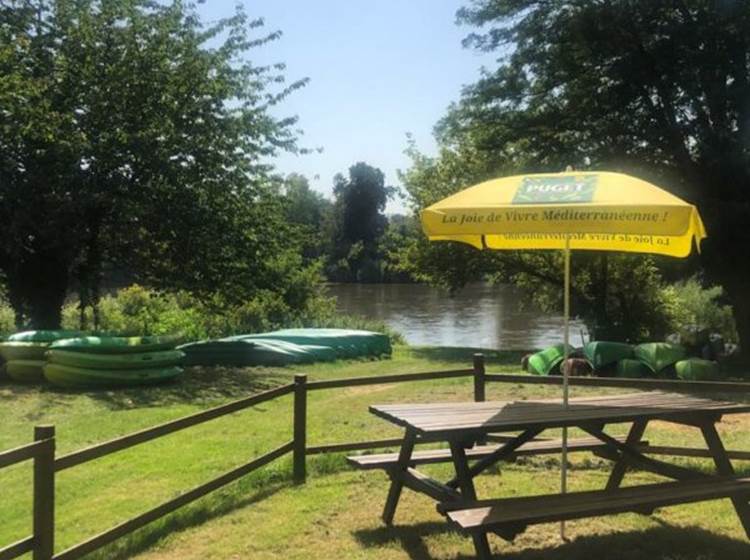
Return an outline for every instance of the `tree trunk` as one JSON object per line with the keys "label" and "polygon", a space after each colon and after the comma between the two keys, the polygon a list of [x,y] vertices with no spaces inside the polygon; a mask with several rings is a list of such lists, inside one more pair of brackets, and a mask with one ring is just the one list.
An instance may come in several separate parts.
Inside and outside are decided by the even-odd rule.
{"label": "tree trunk", "polygon": [[20,328],[43,329],[60,329],[62,320],[62,308],[68,289],[69,262],[55,253],[40,253],[27,254],[24,261],[7,273],[9,299],[18,318],[23,317],[23,325],[16,325]]}

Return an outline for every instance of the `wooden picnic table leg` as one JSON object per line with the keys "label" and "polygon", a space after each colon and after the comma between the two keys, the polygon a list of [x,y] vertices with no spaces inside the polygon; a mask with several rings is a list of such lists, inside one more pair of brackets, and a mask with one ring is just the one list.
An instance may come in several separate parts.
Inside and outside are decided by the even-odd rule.
{"label": "wooden picnic table leg", "polygon": [[[463,444],[459,441],[451,440],[450,447],[453,461],[456,473],[456,479],[462,495],[462,499],[466,501],[476,501],[477,497],[468,462]],[[491,560],[492,556],[486,532],[480,532],[472,535],[478,560]]]}
{"label": "wooden picnic table leg", "polygon": [[[616,461],[606,485],[606,490],[615,490],[620,486],[628,468],[628,458],[625,453],[621,453],[620,458]],[[631,447],[635,447],[641,440],[647,426],[649,420],[635,420],[625,440],[625,445]]]}
{"label": "wooden picnic table leg", "polygon": [[383,521],[387,525],[392,525],[393,519],[404,484],[403,478],[409,466],[416,439],[416,433],[411,429],[407,428],[402,443],[397,463],[389,472],[391,483],[382,516]]}
{"label": "wooden picnic table leg", "polygon": [[[733,476],[735,472],[724,446],[713,422],[707,421],[701,425],[701,429],[704,439],[713,458],[718,473],[727,476]],[[748,538],[750,538],[750,494],[745,494],[731,499],[738,517],[745,531]]]}
{"label": "wooden picnic table leg", "polygon": [[[537,435],[544,430],[541,428],[530,428],[507,442],[489,455],[475,462],[472,466],[468,467],[468,474],[470,478],[476,476],[491,466],[510,456],[519,448],[526,443],[534,439]],[[459,483],[458,477],[456,477],[446,483],[448,487],[454,488],[458,487]]]}

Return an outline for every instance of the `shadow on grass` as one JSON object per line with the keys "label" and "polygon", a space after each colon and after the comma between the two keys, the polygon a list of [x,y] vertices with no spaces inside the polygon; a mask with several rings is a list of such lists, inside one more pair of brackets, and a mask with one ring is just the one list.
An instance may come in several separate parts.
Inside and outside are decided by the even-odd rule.
{"label": "shadow on grass", "polygon": [[19,384],[0,382],[0,389],[3,397],[18,398],[26,396],[39,395],[43,403],[50,404],[64,405],[78,397],[85,396],[101,402],[110,409],[115,410],[162,406],[183,403],[211,405],[222,403],[229,399],[237,399],[270,389],[291,381],[291,375],[263,368],[216,367],[187,367],[179,378],[163,384],[113,388],[85,389],[60,388],[45,384]]}
{"label": "shadow on grass", "polygon": [[168,537],[172,536],[176,533],[204,524],[214,519],[267,499],[282,490],[289,488],[291,484],[291,468],[283,471],[271,471],[264,476],[249,478],[247,482],[241,482],[233,489],[216,493],[148,525],[125,537],[86,556],[94,560],[117,560],[126,559],[146,550]]}
{"label": "shadow on grass", "polygon": [[91,398],[101,401],[111,409],[135,408],[185,403],[213,405],[234,398],[240,398],[276,387],[291,380],[290,376],[259,368],[215,367],[187,367],[182,375],[174,381],[166,384],[149,386],[126,388],[104,391],[91,391],[87,393]]}
{"label": "shadow on grass", "polygon": [[519,350],[510,350],[504,351],[489,349],[466,347],[452,347],[442,346],[438,347],[416,346],[411,348],[413,355],[419,358],[432,361],[453,362],[459,363],[465,366],[470,366],[472,362],[474,354],[479,353],[484,354],[487,365],[507,366],[518,366],[518,370],[521,371],[521,358],[529,351]]}
{"label": "shadow on grass", "polygon": [[[662,526],[642,531],[634,531],[612,534],[577,537],[573,542],[540,548],[511,552],[504,551],[502,544],[498,546],[496,539],[493,545],[494,557],[506,560],[587,560],[591,559],[624,560],[746,560],[750,555],[750,543],[716,534],[697,527],[675,527],[662,522]],[[398,542],[411,560],[433,560],[423,537],[454,532],[445,522],[428,522],[406,527],[383,527],[355,532],[355,537],[366,547],[381,546]],[[474,555],[459,555],[453,560],[465,560],[474,559]]]}

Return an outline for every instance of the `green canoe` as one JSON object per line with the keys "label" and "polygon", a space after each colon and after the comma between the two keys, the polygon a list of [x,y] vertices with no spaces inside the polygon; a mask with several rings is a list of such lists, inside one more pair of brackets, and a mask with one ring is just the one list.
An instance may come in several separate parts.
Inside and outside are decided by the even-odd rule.
{"label": "green canoe", "polygon": [[43,372],[43,368],[46,362],[43,360],[28,360],[22,359],[20,360],[10,360],[5,365],[6,374],[13,380],[21,382],[37,382],[44,380]]}
{"label": "green canoe", "polygon": [[38,330],[34,331],[26,331],[13,334],[8,337],[8,341],[23,342],[43,342],[50,343],[59,340],[69,338],[79,337],[85,334],[84,332],[75,330]]}
{"label": "green canoe", "polygon": [[628,378],[637,378],[652,377],[653,373],[648,366],[639,360],[630,358],[625,358],[617,361],[614,373],[615,377]]}
{"label": "green canoe", "polygon": [[38,342],[23,342],[9,341],[0,343],[0,356],[7,361],[16,360],[44,360],[46,352],[50,343]]}
{"label": "green canoe", "polygon": [[651,369],[654,373],[658,373],[682,360],[686,358],[686,350],[681,346],[669,343],[658,342],[656,343],[646,343],[638,345],[634,348],[634,353],[635,357]]}
{"label": "green canoe", "polygon": [[624,359],[632,358],[634,354],[633,347],[628,344],[616,342],[598,341],[593,341],[584,345],[583,352],[585,357],[595,370],[602,368]]}
{"label": "green canoe", "polygon": [[52,363],[47,363],[43,368],[44,377],[53,384],[62,387],[102,387],[143,385],[161,383],[172,379],[182,374],[182,369],[178,367],[157,368],[124,370],[105,370],[81,368]]}
{"label": "green canoe", "polygon": [[[564,358],[564,344],[559,344],[545,349],[530,356],[528,363],[528,371],[537,375],[559,375],[559,367]],[[569,347],[569,354],[573,351],[572,347]]]}
{"label": "green canoe", "polygon": [[51,344],[49,349],[58,349],[68,351],[101,354],[123,354],[151,352],[169,350],[173,350],[179,341],[179,337],[167,336],[119,337],[103,337],[85,336],[87,337],[72,338],[58,341]]}
{"label": "green canoe", "polygon": [[93,369],[116,370],[145,369],[161,368],[180,365],[185,355],[182,351],[170,350],[152,352],[125,354],[98,354],[56,349],[50,349],[47,353],[48,362],[70,366]]}
{"label": "green canoe", "polygon": [[675,364],[675,368],[678,378],[691,381],[706,381],[717,380],[722,377],[719,364],[717,362],[696,358],[691,358],[679,361]]}

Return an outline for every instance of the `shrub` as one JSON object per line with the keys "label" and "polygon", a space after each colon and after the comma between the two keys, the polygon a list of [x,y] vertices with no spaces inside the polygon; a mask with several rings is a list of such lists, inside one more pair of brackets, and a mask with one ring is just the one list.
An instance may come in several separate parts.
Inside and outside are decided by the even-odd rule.
{"label": "shrub", "polygon": [[[220,300],[202,302],[183,292],[165,293],[134,285],[102,298],[98,310],[99,319],[98,330],[106,333],[126,335],[167,334],[178,334],[187,340],[195,340],[220,337],[234,334],[263,332],[280,328],[304,327],[319,328],[345,328],[369,330],[387,333],[394,344],[404,342],[403,338],[384,324],[357,317],[344,316],[336,312],[335,301],[326,295],[323,286],[319,284],[312,290],[306,286],[306,272],[301,271],[294,280],[294,273],[289,272],[286,289],[279,292],[262,290],[253,298],[239,305],[226,305]],[[71,302],[64,307],[63,328],[79,329],[81,316],[78,304]],[[94,328],[93,312],[88,308],[84,314],[84,328]],[[3,315],[0,306],[0,322]],[[12,331],[12,321],[8,330]]]}
{"label": "shrub", "polygon": [[15,329],[15,315],[10,305],[6,302],[0,299],[0,338],[12,333]]}
{"label": "shrub", "polygon": [[664,295],[669,323],[673,331],[683,334],[687,331],[706,331],[720,333],[726,341],[737,341],[737,335],[731,307],[722,302],[723,291],[720,286],[704,287],[698,278],[694,277],[687,280],[673,284],[664,288]]}

